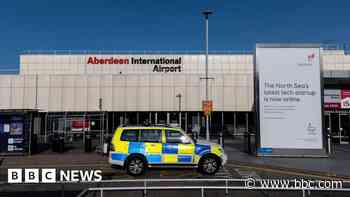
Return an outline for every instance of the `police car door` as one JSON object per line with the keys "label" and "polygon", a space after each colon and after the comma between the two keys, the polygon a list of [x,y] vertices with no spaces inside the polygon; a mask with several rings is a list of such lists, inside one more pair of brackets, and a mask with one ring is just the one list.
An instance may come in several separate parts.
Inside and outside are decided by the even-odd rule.
{"label": "police car door", "polygon": [[163,130],[159,129],[145,128],[147,129],[141,129],[140,136],[139,140],[144,143],[144,149],[145,155],[149,164],[161,164],[162,140],[162,131]]}
{"label": "police car door", "polygon": [[165,144],[163,144],[162,156],[162,160],[164,164],[191,164],[193,163],[194,155],[194,145],[190,139],[185,135],[181,132],[177,130],[165,129],[165,140],[166,140]]}

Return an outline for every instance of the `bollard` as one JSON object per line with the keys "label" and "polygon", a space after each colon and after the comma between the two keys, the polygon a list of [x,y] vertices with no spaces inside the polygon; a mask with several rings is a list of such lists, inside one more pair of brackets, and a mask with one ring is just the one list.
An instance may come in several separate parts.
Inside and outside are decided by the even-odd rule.
{"label": "bollard", "polygon": [[58,151],[61,153],[63,153],[65,148],[63,147],[65,146],[64,141],[64,137],[65,136],[61,135],[59,137],[58,144],[58,148],[59,146]]}
{"label": "bollard", "polygon": [[103,150],[102,153],[103,151],[103,156],[107,156],[108,152],[108,147],[109,147],[107,142],[104,142],[103,146]]}
{"label": "bollard", "polygon": [[103,146],[103,155],[108,156],[111,148],[111,138],[112,137],[109,136],[105,137],[105,138]]}
{"label": "bollard", "polygon": [[330,155],[332,153],[331,148],[331,135],[329,134],[327,135],[328,141],[328,154]]}
{"label": "bollard", "polygon": [[85,145],[84,143],[85,147],[83,148],[85,148],[85,152],[91,152],[92,150],[92,141],[91,137],[89,133],[88,133],[86,134],[85,135]]}
{"label": "bollard", "polygon": [[220,146],[223,147],[224,147],[223,134],[221,131],[219,134],[218,140],[218,144],[222,145]]}

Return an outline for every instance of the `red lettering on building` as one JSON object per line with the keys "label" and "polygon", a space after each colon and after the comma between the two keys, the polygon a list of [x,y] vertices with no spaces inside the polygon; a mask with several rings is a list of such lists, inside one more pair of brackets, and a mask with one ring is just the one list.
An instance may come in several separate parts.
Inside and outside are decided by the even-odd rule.
{"label": "red lettering on building", "polygon": [[89,57],[87,63],[88,64],[129,64],[129,59],[127,58],[116,58],[112,57],[108,58],[101,58],[101,59],[94,57]]}

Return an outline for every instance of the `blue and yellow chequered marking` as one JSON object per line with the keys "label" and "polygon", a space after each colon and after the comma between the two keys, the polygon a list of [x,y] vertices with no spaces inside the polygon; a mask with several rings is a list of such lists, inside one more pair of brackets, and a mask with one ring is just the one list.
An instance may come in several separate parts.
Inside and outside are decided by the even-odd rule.
{"label": "blue and yellow chequered marking", "polygon": [[117,141],[114,145],[114,152],[111,153],[111,159],[114,160],[124,161],[128,155],[135,153],[141,154],[145,156],[149,164],[176,164],[178,163],[197,164],[202,156],[205,154],[210,153],[220,156],[223,154],[220,145],[188,144],[161,143],[141,142],[137,142]]}
{"label": "blue and yellow chequered marking", "polygon": [[195,146],[194,144],[178,144],[178,153],[176,154],[190,154],[190,155],[194,154]]}
{"label": "blue and yellow chequered marking", "polygon": [[178,155],[177,157],[177,161],[181,163],[192,163],[192,156],[186,155]]}
{"label": "blue and yellow chequered marking", "polygon": [[195,150],[195,154],[201,156],[207,153],[211,153],[211,150],[210,145],[208,145],[196,144]]}
{"label": "blue and yellow chequered marking", "polygon": [[139,153],[143,155],[147,158],[148,163],[153,164],[158,164],[163,163],[167,164],[186,163],[193,163],[193,154],[196,147],[192,144],[175,144],[165,143],[167,144],[156,143],[130,142],[120,141],[116,143],[115,150],[111,155],[112,160],[125,160],[128,155],[134,153]]}
{"label": "blue and yellow chequered marking", "polygon": [[[162,152],[162,144],[160,143],[145,142],[144,144],[143,142],[145,149],[145,154],[161,154]],[[129,153],[131,153],[130,151]]]}
{"label": "blue and yellow chequered marking", "polygon": [[158,164],[162,163],[162,157],[159,153],[158,155],[147,155],[146,158],[148,162],[148,163],[153,164]]}
{"label": "blue and yellow chequered marking", "polygon": [[145,149],[145,144],[141,142],[129,142],[128,149],[128,153],[137,153],[144,154],[146,152]]}
{"label": "blue and yellow chequered marking", "polygon": [[177,154],[178,152],[178,144],[177,144],[166,143],[162,145],[162,153],[165,154]]}
{"label": "blue and yellow chequered marking", "polygon": [[114,145],[115,151],[115,152],[127,154],[129,153],[129,142],[125,141],[120,141]]}
{"label": "blue and yellow chequered marking", "polygon": [[177,154],[162,154],[162,163],[167,164],[173,164],[178,163],[178,161]]}
{"label": "blue and yellow chequered marking", "polygon": [[169,143],[165,143],[164,145],[163,143],[162,158],[163,158],[162,162],[166,164],[189,163],[193,163],[194,145],[192,144],[181,144]]}
{"label": "blue and yellow chequered marking", "polygon": [[114,152],[111,153],[111,159],[113,160],[117,160],[124,161],[127,157],[129,155],[133,153],[138,153],[144,155],[149,163],[152,164],[158,164],[162,163],[162,144],[160,143],[144,142],[133,142],[121,141],[117,141],[114,146]]}

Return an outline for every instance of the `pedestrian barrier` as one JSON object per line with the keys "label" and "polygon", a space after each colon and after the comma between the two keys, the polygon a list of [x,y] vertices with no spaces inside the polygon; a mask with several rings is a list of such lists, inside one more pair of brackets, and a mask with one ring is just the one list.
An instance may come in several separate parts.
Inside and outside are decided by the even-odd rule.
{"label": "pedestrian barrier", "polygon": [[[119,180],[121,179],[104,180],[96,182],[61,182],[41,184],[39,183],[31,183],[11,184],[4,182],[0,182],[0,188],[2,188],[2,192],[9,191],[4,186],[8,188],[18,188],[16,186],[28,186],[27,190],[20,190],[23,191],[29,191],[38,184],[43,191],[51,191],[60,192],[62,197],[63,197],[67,194],[71,194],[72,189],[75,191],[81,191],[76,197],[84,197],[97,196],[102,197],[117,196],[116,193],[121,192],[127,192],[135,193],[139,192],[141,197],[149,197],[154,196],[155,191],[159,197],[158,192],[174,192],[178,195],[176,192],[192,192],[190,196],[199,196],[203,197],[214,196],[218,197],[223,196],[227,197],[230,196],[241,196],[246,194],[250,197],[249,193],[262,194],[253,196],[285,196],[286,192],[288,192],[288,196],[307,197],[320,196],[320,193],[329,197],[349,196],[350,192],[350,180],[342,180],[342,187],[336,188],[295,188],[291,187],[287,188],[283,187],[266,187],[258,184],[253,186],[249,184],[252,180],[258,182],[265,179],[254,179],[250,178],[242,179],[215,179],[125,179]],[[294,181],[290,178],[291,183]],[[137,195],[129,195],[132,196],[139,196]],[[291,191],[292,195],[289,194]],[[198,195],[193,195],[194,193]]]}
{"label": "pedestrian barrier", "polygon": [[[200,191],[200,196],[202,197],[206,196],[206,192],[212,190],[217,190],[224,191],[224,195],[225,197],[229,196],[229,192],[233,190],[245,192],[251,191],[266,192],[270,191],[297,192],[301,194],[296,196],[311,197],[313,192],[350,192],[350,188],[297,188],[289,187],[291,188],[257,187],[249,187],[246,182],[252,180],[248,178],[249,179],[147,179],[125,180],[111,180],[105,181],[111,183],[127,183],[131,186],[113,187],[94,187],[88,188],[82,191],[77,197],[84,197],[88,196],[89,192],[98,192],[93,195],[103,197],[104,197],[106,192],[138,191],[142,192],[142,197],[147,197],[149,191],[162,191],[166,190],[179,191]],[[201,184],[202,185],[186,186],[172,186],[169,184],[166,186],[154,186],[150,184],[155,182],[162,183],[173,182],[184,183],[185,185],[189,185],[189,183]],[[204,182],[211,183],[222,183],[219,185],[205,185]],[[143,186],[134,186],[136,182],[143,183]],[[237,185],[231,185],[233,184],[239,184]],[[258,179],[255,181],[259,181]]]}

